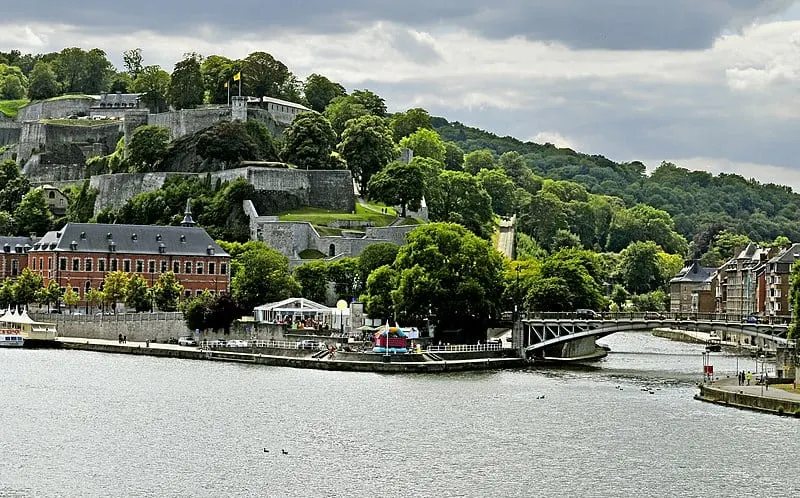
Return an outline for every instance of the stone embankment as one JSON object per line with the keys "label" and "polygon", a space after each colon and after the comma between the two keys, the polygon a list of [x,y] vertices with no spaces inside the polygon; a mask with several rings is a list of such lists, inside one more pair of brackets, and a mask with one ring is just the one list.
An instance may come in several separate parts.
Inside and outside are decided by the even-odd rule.
{"label": "stone embankment", "polygon": [[[455,353],[446,356],[456,358],[432,361],[425,355],[391,355],[387,361],[385,356],[358,354],[348,355],[337,352],[333,359],[324,351],[265,348],[254,352],[248,348],[242,348],[248,352],[208,350],[169,344],[138,342],[129,342],[125,344],[107,340],[61,337],[58,341],[66,349],[122,354],[241,363],[311,369],[368,372],[397,373],[428,373],[521,368],[527,365],[525,361],[513,355],[512,349],[495,352],[487,352],[487,356],[479,359],[462,359]],[[446,355],[439,353],[439,358]]]}
{"label": "stone embankment", "polygon": [[800,418],[800,395],[763,385],[739,386],[735,379],[726,379],[710,384],[698,384],[700,391],[694,398],[698,400],[736,408],[755,410],[780,415],[792,416]]}

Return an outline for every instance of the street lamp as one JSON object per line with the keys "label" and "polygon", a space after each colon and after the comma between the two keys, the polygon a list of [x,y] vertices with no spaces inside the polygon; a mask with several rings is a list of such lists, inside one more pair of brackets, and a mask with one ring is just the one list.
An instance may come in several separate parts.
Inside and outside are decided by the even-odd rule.
{"label": "street lamp", "polygon": [[707,373],[707,352],[704,351],[700,354],[702,354],[703,366],[703,383],[707,382],[706,381]]}
{"label": "street lamp", "polygon": [[764,394],[764,389],[766,381],[765,370],[765,363],[766,359],[765,355],[761,355],[760,358],[762,363],[761,376],[761,395],[763,398]]}

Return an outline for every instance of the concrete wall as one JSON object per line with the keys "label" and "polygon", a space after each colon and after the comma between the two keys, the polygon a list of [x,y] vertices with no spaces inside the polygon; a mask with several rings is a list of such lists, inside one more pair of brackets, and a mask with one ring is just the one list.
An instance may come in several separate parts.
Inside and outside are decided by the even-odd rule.
{"label": "concrete wall", "polygon": [[32,184],[36,185],[48,183],[75,183],[80,181],[84,178],[86,170],[85,164],[41,164],[41,154],[34,154],[28,160],[22,168],[22,172]]}
{"label": "concrete wall", "polygon": [[713,386],[699,385],[700,393],[696,398],[701,400],[738,408],[746,408],[778,414],[791,415],[800,418],[800,402],[786,399],[771,398],[714,388]]}
{"label": "concrete wall", "polygon": [[24,107],[19,110],[17,117],[17,121],[21,122],[30,121],[36,121],[42,119],[61,119],[81,113],[88,115],[91,107],[96,101],[94,98],[82,96],[84,97],[66,98],[37,102]]}
{"label": "concrete wall", "polygon": [[99,339],[116,340],[120,333],[127,336],[129,341],[142,341],[155,339],[159,342],[165,342],[169,339],[191,334],[186,326],[181,313],[157,313],[125,314],[105,316],[85,315],[65,315],[30,313],[33,320],[56,324],[58,335],[64,337],[78,337],[92,339]]}

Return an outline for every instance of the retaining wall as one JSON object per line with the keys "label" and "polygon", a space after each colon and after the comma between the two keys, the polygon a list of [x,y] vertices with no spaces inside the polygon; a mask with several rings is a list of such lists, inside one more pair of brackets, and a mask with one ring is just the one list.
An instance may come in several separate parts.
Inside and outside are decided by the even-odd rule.
{"label": "retaining wall", "polygon": [[16,144],[20,142],[21,128],[21,124],[12,121],[0,120],[0,147],[12,144]]}
{"label": "retaining wall", "polygon": [[36,121],[42,119],[62,119],[74,114],[75,115],[82,113],[89,116],[91,106],[97,101],[94,98],[85,96],[70,98],[63,98],[55,100],[50,100],[33,103],[19,109],[17,116],[17,121]]}
{"label": "retaining wall", "polygon": [[750,409],[782,415],[793,415],[800,418],[800,402],[786,399],[772,398],[746,394],[738,392],[734,392],[705,385],[699,385],[700,393],[695,398],[702,401],[705,401],[727,406]]}

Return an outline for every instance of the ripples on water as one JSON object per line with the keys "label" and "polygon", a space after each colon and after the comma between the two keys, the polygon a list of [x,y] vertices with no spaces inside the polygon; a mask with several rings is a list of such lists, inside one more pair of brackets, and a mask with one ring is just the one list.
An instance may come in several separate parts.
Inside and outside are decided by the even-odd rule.
{"label": "ripples on water", "polygon": [[[800,421],[719,407],[691,400],[702,368],[701,346],[676,343],[642,334],[616,334],[605,341],[616,352],[591,368],[408,376],[318,371],[64,351],[0,351],[0,496],[645,496],[794,496],[800,488],[791,472],[800,450],[797,440]],[[718,369],[736,370],[735,356],[713,355]]]}

